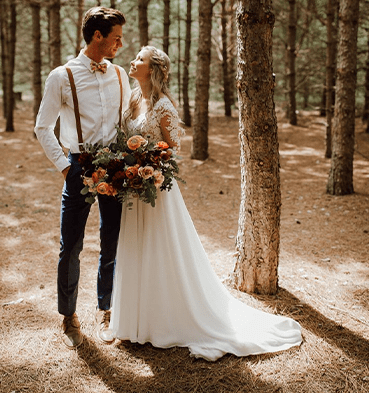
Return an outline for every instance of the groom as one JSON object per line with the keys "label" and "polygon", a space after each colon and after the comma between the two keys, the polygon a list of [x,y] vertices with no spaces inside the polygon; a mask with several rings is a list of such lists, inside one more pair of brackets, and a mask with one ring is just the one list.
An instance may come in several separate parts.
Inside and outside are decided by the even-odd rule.
{"label": "groom", "polygon": [[[115,67],[105,58],[112,59],[122,45],[122,27],[125,23],[125,16],[119,11],[111,8],[95,7],[87,11],[84,17],[82,28],[83,35],[86,45],[76,58],[53,70],[46,80],[44,94],[36,121],[35,133],[47,156],[63,175],[65,180],[62,193],[61,210],[61,233],[57,283],[58,297],[58,312],[64,316],[62,324],[63,341],[68,348],[76,348],[82,343],[83,339],[76,311],[80,265],[79,255],[83,247],[84,232],[91,205],[85,202],[85,197],[80,192],[84,186],[81,177],[81,167],[78,161],[83,144],[94,144],[109,145],[116,137],[116,127],[120,118],[120,110],[124,111],[128,105],[131,90],[126,72],[120,67]],[[109,330],[111,293],[121,214],[121,204],[112,197],[99,195],[100,223],[100,252],[97,281],[97,304],[96,317],[98,338],[105,343],[111,343],[114,339]],[[69,152],[67,159],[54,134],[54,127],[60,114],[60,141]],[[78,100],[78,105],[74,105],[74,100]],[[73,83],[75,87],[75,97],[73,91]]]}

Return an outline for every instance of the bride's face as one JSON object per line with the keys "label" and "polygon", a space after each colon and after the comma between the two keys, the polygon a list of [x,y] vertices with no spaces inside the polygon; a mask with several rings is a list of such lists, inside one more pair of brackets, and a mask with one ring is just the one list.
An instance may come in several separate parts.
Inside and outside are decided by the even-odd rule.
{"label": "bride's face", "polygon": [[138,80],[145,80],[150,79],[151,70],[149,65],[150,61],[150,55],[149,51],[145,50],[138,52],[138,54],[135,60],[131,61],[131,65],[129,73],[129,76]]}

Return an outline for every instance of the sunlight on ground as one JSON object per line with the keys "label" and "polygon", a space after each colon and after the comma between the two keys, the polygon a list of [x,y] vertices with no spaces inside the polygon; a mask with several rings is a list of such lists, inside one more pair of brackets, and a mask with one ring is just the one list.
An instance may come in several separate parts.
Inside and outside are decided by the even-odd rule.
{"label": "sunlight on ground", "polygon": [[0,214],[0,223],[8,227],[18,227],[21,223],[22,222],[15,217],[10,215]]}
{"label": "sunlight on ground", "polygon": [[312,148],[306,147],[300,148],[302,149],[298,149],[293,145],[284,144],[288,147],[291,146],[291,150],[280,150],[280,155],[283,156],[303,156],[301,155],[310,156],[316,156],[321,157],[321,152],[318,150]]}
{"label": "sunlight on ground", "polygon": [[3,268],[1,271],[1,278],[2,282],[7,283],[15,283],[18,285],[21,283],[26,281],[26,275],[22,271],[11,269],[13,270]]}

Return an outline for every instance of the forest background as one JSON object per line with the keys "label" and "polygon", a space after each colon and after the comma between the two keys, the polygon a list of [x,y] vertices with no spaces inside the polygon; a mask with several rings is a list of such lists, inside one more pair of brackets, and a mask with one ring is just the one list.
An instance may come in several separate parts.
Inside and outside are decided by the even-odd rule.
{"label": "forest background", "polygon": [[[97,250],[98,211],[93,210],[85,243],[79,311],[86,340],[81,350],[71,353],[61,347],[59,337],[59,317],[55,309],[55,262],[57,258],[60,190],[63,182],[45,157],[32,132],[34,122],[32,81],[34,72],[31,4],[40,4],[41,50],[41,87],[50,71],[56,65],[52,47],[60,47],[60,65],[75,55],[81,42],[77,39],[78,9],[96,5],[96,1],[1,1],[1,18],[8,17],[7,25],[2,21],[2,33],[11,43],[11,7],[15,6],[16,36],[13,90],[17,99],[13,120],[14,132],[6,132],[7,118],[0,121],[1,167],[8,169],[0,191],[1,281],[0,337],[1,341],[0,390],[6,392],[167,392],[365,392],[369,391],[368,336],[369,317],[368,262],[368,172],[369,142],[367,128],[369,93],[369,28],[368,1],[361,0],[357,39],[356,130],[354,173],[355,194],[333,198],[325,192],[330,162],[326,150],[327,22],[329,1],[274,1],[275,24],[273,35],[273,71],[275,75],[275,99],[280,148],[282,201],[279,291],[274,296],[250,295],[237,291],[225,280],[234,295],[253,306],[293,317],[303,325],[304,343],[300,350],[271,356],[258,356],[242,359],[229,356],[214,364],[189,359],[186,349],[157,350],[149,345],[141,346],[123,342],[110,347],[101,346],[93,337],[93,318],[91,301],[94,297],[95,262]],[[187,184],[181,190],[217,275],[225,279],[232,270],[240,197],[239,131],[236,81],[237,51],[235,8],[242,1],[213,1],[211,24],[210,97],[209,102],[209,157],[205,160],[193,159],[191,145],[195,127],[187,124],[180,167]],[[199,39],[199,11],[204,1],[186,1],[100,1],[105,7],[113,4],[127,15],[123,46],[114,62],[127,69],[143,43],[139,14],[147,6],[147,38],[150,44],[163,48],[167,45],[172,62],[171,88],[179,104],[179,109],[185,124],[184,84],[186,19],[188,2],[192,4],[191,31],[192,35],[188,67],[188,92],[190,114],[194,117],[195,103]],[[50,10],[56,3],[60,18],[61,42],[51,40]],[[337,44],[338,4],[334,2],[333,34]],[[225,97],[227,83],[232,90],[227,104]],[[225,77],[224,58],[227,58],[229,76]],[[2,65],[1,81],[4,88],[5,70]],[[170,4],[169,23],[165,11]]]}
{"label": "forest background", "polygon": [[[150,44],[163,48],[164,38],[169,40],[168,53],[172,62],[171,88],[179,103],[183,102],[183,95],[181,91],[182,81],[177,75],[183,75],[187,8],[187,1],[181,0],[162,1],[154,0],[115,0],[115,5],[126,15],[127,21],[123,31],[124,38],[123,47],[113,61],[128,70],[130,61],[134,59],[142,45],[138,34],[139,22],[138,4],[146,2],[148,19],[148,33]],[[322,0],[296,0],[294,7],[296,36],[295,43],[296,70],[295,68],[297,109],[307,109],[320,108],[325,111],[326,59],[327,39],[326,22],[327,2]],[[230,63],[235,62],[237,55],[236,29],[234,15],[237,2],[228,0],[223,11],[221,1],[215,1],[212,24],[210,94],[211,100],[218,101],[223,100],[223,66],[222,17],[226,19],[228,31],[227,43],[228,59]],[[273,69],[276,81],[275,92],[275,101],[283,108],[287,108],[290,72],[288,51],[292,48],[288,33],[290,22],[290,2],[277,0],[273,2],[273,11],[275,15],[275,26],[273,32]],[[32,16],[30,10],[31,1],[20,0],[10,2],[16,4],[16,18],[17,22],[14,82],[14,91],[22,93],[24,98],[32,97],[32,79],[33,65]],[[82,1],[60,1],[61,55],[61,64],[72,58],[83,44],[81,37],[77,40],[78,22],[78,7],[82,6],[84,11],[98,3],[108,7],[113,2],[88,0]],[[361,0],[358,41],[356,104],[358,113],[363,114],[366,90],[366,75],[368,71],[369,23],[369,9],[367,0]],[[43,83],[52,68],[50,49],[49,4],[54,2],[40,1],[41,9],[41,47],[42,77]],[[189,75],[189,89],[190,99],[194,100],[199,27],[198,24],[199,0],[192,0],[191,15],[191,26],[192,38],[190,52]],[[170,4],[169,26],[169,37],[164,37],[164,11],[165,3]],[[235,80],[235,67],[230,65],[229,70]],[[6,0],[2,0],[2,6],[5,11]],[[336,30],[338,21],[335,16]]]}

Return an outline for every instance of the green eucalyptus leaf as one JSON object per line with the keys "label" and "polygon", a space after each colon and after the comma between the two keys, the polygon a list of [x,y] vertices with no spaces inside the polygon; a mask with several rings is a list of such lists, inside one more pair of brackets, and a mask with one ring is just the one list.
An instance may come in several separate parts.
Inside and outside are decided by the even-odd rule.
{"label": "green eucalyptus leaf", "polygon": [[87,195],[89,191],[89,186],[86,186],[79,192],[83,195]]}

